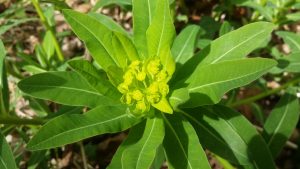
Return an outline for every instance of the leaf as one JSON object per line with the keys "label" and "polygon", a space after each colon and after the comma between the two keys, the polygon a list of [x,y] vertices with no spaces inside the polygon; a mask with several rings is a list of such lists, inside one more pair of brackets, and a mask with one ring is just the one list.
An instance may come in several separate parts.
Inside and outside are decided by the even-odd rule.
{"label": "leaf", "polygon": [[83,60],[75,59],[77,60],[72,60],[68,62],[68,65],[75,71],[83,77],[83,78],[87,80],[92,87],[100,93],[113,99],[117,99],[121,98],[121,95],[116,89],[109,81],[106,75],[106,73],[98,70],[88,61],[87,60]]}
{"label": "leaf", "polygon": [[281,58],[276,61],[278,61],[278,65],[277,65],[276,69],[278,69],[278,73],[280,73],[284,71],[294,73],[299,73],[300,71],[300,52],[295,52],[297,53],[293,53],[287,56]]}
{"label": "leaf", "polygon": [[267,21],[273,21],[273,16],[272,18],[273,12],[273,10],[272,9],[267,7],[268,6],[263,6],[260,4],[256,2],[250,1],[246,1],[242,3],[239,5],[249,7],[254,9],[256,11],[260,13],[263,17],[267,19]]}
{"label": "leaf", "polygon": [[228,21],[224,21],[220,28],[219,35],[220,36],[222,36],[232,31],[233,29],[233,27],[231,25]]}
{"label": "leaf", "polygon": [[182,104],[186,102],[190,99],[189,92],[187,88],[179,88],[181,89],[177,89],[172,92],[170,98],[169,96],[169,101],[174,110],[181,110],[177,107]]}
{"label": "leaf", "polygon": [[209,164],[205,153],[202,148],[200,144],[196,133],[192,126],[184,117],[177,113],[170,115],[163,115],[163,119],[164,117],[166,131],[165,137],[163,145],[165,149],[165,153],[167,158],[168,167],[171,169],[209,169],[211,168]]}
{"label": "leaf", "polygon": [[181,32],[176,38],[174,41],[171,51],[176,63],[183,64],[193,56],[198,38],[200,27],[196,25],[189,25],[181,31]]}
{"label": "leaf", "polygon": [[263,134],[262,134],[267,143],[270,150],[273,156],[273,158],[276,158],[285,144],[286,142],[292,134],[297,124],[299,117],[299,102],[296,96],[297,90],[294,88],[289,88],[285,95],[282,97],[270,114],[265,123],[264,128]]}
{"label": "leaf", "polygon": [[112,39],[112,46],[114,50],[115,54],[116,57],[120,64],[124,66],[121,68],[126,68],[129,63],[136,60],[139,60],[139,56],[137,51],[132,41],[128,38],[120,33],[114,32]]}
{"label": "leaf", "polygon": [[113,50],[111,42],[112,38],[112,31],[102,24],[96,19],[94,17],[71,10],[63,10],[64,15],[67,22],[68,22],[75,33],[80,39],[84,41],[89,51],[98,64],[106,71],[108,70],[108,67],[113,66],[120,66],[120,64],[113,54]]}
{"label": "leaf", "polygon": [[157,5],[157,0],[132,0],[133,12],[133,28],[134,38],[134,42],[137,48],[141,53],[143,57],[147,57],[148,53],[148,48],[147,43],[146,32],[153,19],[156,3]]}
{"label": "leaf", "polygon": [[113,105],[118,102],[112,100],[98,92],[87,83],[81,76],[74,72],[46,72],[48,73],[43,73],[32,76],[23,80],[18,83],[18,87],[25,93],[33,97],[49,100],[59,103],[68,105],[81,106],[95,107],[99,105]]}
{"label": "leaf", "polygon": [[4,115],[5,113],[9,112],[9,104],[10,106],[9,99],[10,99],[8,86],[7,75],[5,63],[6,52],[5,49],[3,42],[0,39],[0,114]]}
{"label": "leaf", "polygon": [[4,34],[5,32],[18,25],[24,23],[32,21],[36,21],[39,19],[35,18],[26,18],[24,19],[17,19],[19,20],[13,19],[8,19],[5,24],[1,25],[0,28],[0,35]]}
{"label": "leaf", "polygon": [[146,122],[146,119],[138,124],[132,127],[129,132],[128,137],[122,143],[117,150],[117,152],[115,153],[111,162],[107,168],[108,169],[125,169],[127,168],[123,168],[122,162],[123,152],[129,147],[133,144],[137,143],[143,134]]}
{"label": "leaf", "polygon": [[47,68],[48,66],[47,56],[46,53],[43,48],[42,45],[38,44],[35,46],[35,53],[38,61],[42,68]]}
{"label": "leaf", "polygon": [[60,9],[70,9],[70,8],[67,3],[63,0],[41,0],[42,3],[50,3],[54,5],[56,5],[54,6]]}
{"label": "leaf", "polygon": [[29,73],[33,74],[37,74],[47,72],[46,70],[41,68],[34,65],[26,65],[21,68]]}
{"label": "leaf", "polygon": [[3,82],[2,78],[3,79],[4,70],[4,66],[5,62],[4,64],[6,53],[5,48],[2,41],[0,39],[0,72],[1,70],[0,75],[0,88],[1,90],[3,86]]}
{"label": "leaf", "polygon": [[157,7],[155,11],[155,14],[151,23],[146,33],[147,38],[148,52],[148,57],[153,58],[151,57],[156,57],[160,58],[162,65],[164,65],[164,69],[167,71],[170,76],[174,73],[175,69],[175,63],[170,50],[170,46],[172,45],[173,39],[176,33],[175,30],[171,16],[169,7],[168,2],[168,0],[157,1]]}
{"label": "leaf", "polygon": [[129,117],[125,112],[127,107],[118,105],[120,106],[99,106],[82,115],[83,114],[77,114],[63,115],[51,120],[42,127],[39,131],[30,141],[27,146],[28,149],[32,151],[52,148],[57,147],[76,142],[80,140],[101,134],[108,133],[114,133],[122,131],[127,129],[131,127],[136,124],[140,120],[133,117]]}
{"label": "leaf", "polygon": [[107,16],[99,13],[90,12],[88,15],[90,15],[90,16],[95,18],[99,22],[105,26],[109,29],[115,32],[118,32],[123,34],[124,35],[128,36],[128,34],[125,29],[114,21],[114,20]]}
{"label": "leaf", "polygon": [[213,104],[219,102],[225,93],[234,88],[240,87],[245,85],[255,80],[261,76],[265,73],[271,68],[277,64],[274,60],[261,58],[244,59],[227,61],[202,67],[199,71],[195,72],[189,77],[190,83],[187,87],[189,91],[191,99],[183,106],[188,107],[194,107],[202,105]]}
{"label": "leaf", "polygon": [[209,46],[206,47],[197,54],[191,59],[178,71],[177,81],[186,77],[194,71],[200,71],[201,67],[209,64],[213,64],[227,60],[242,59],[255,49],[259,47],[269,38],[274,27],[274,25],[270,23],[266,22],[255,22],[257,23],[252,23],[230,32],[226,34],[211,42]]}
{"label": "leaf", "polygon": [[140,139],[135,143],[126,148],[122,154],[122,168],[141,169],[149,169],[155,157],[156,153],[157,150],[160,144],[162,144],[164,136],[164,126],[163,119],[158,117],[156,117],[151,119],[147,119],[146,125],[143,133]]}
{"label": "leaf", "polygon": [[165,157],[164,150],[162,145],[160,145],[157,150],[155,157],[155,158],[152,164],[151,169],[161,169],[162,166],[166,159]]}
{"label": "leaf", "polygon": [[131,5],[131,0],[99,0],[95,5],[92,10],[92,11],[96,11],[98,9],[112,4],[123,5]]}
{"label": "leaf", "polygon": [[291,48],[291,52],[294,53],[300,52],[300,35],[296,34],[292,32],[284,31],[277,31],[276,34],[277,35],[282,38],[283,38],[284,42]]}
{"label": "leaf", "polygon": [[275,169],[275,166],[273,160],[266,144],[262,138],[257,132],[256,130],[248,120],[239,113],[227,107],[219,105],[213,106],[201,107],[185,110],[188,112],[184,114],[192,124],[198,135],[201,143],[205,148],[207,148],[214,153],[234,163],[244,165],[250,165],[255,166],[256,169]]}
{"label": "leaf", "polygon": [[50,59],[54,56],[55,52],[55,48],[53,38],[50,31],[47,31],[45,34],[42,45],[44,50],[45,50],[45,52],[47,56],[47,60],[50,61]]}
{"label": "leaf", "polygon": [[4,137],[1,132],[0,135],[0,168],[3,169],[17,169],[17,168],[14,157],[9,145],[6,141],[5,137]]}
{"label": "leaf", "polygon": [[168,0],[162,0],[157,2],[157,7],[155,11],[155,14],[151,23],[146,33],[148,45],[148,57],[161,57],[162,54],[165,54],[164,51],[171,48],[169,47],[172,45],[173,39],[176,33],[175,32],[175,28],[172,20],[168,3],[167,4]]}

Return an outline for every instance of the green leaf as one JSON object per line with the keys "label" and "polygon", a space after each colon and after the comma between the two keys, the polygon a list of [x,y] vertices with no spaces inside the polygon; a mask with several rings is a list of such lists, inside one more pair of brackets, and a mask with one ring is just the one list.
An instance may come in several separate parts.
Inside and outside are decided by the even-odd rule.
{"label": "green leaf", "polygon": [[38,61],[42,68],[47,68],[48,66],[47,56],[45,51],[42,46],[43,45],[37,44],[35,47],[35,53]]}
{"label": "green leaf", "polygon": [[24,23],[32,21],[36,21],[39,19],[35,18],[26,18],[24,19],[17,19],[19,20],[14,19],[10,19],[6,20],[6,24],[5,22],[4,24],[0,26],[0,35],[4,34],[5,32],[18,25]]}
{"label": "green leaf", "polygon": [[165,157],[164,150],[162,145],[160,145],[157,150],[155,157],[155,158],[152,164],[151,169],[161,169],[162,166],[166,159]]}
{"label": "green leaf", "polygon": [[123,35],[120,33],[114,32],[112,39],[112,46],[114,50],[115,54],[115,56],[119,62],[123,67],[121,68],[126,68],[129,62],[136,61],[134,60],[139,60],[139,56],[137,51],[132,41],[124,35]]}
{"label": "green leaf", "polygon": [[113,99],[120,99],[121,97],[121,95],[117,90],[109,81],[107,77],[105,72],[98,70],[93,66],[93,64],[86,60],[82,60],[76,59],[77,60],[72,60],[68,62],[68,65],[75,71],[79,74],[85,79],[86,79],[89,84],[100,93]]}
{"label": "green leaf", "polygon": [[0,72],[1,70],[0,75],[0,89],[2,89],[3,85],[3,79],[2,81],[4,72],[4,67],[5,61],[4,63],[6,54],[5,48],[2,41],[0,39]]}
{"label": "green leaf", "polygon": [[162,144],[164,136],[164,126],[163,119],[158,117],[156,117],[151,119],[147,119],[146,125],[143,133],[140,139],[135,143],[131,145],[125,149],[122,155],[122,164],[123,168],[138,169],[149,169],[155,157],[156,153],[157,150],[160,144]]}
{"label": "green leaf", "polygon": [[185,115],[192,124],[198,135],[201,143],[204,147],[208,149],[214,153],[234,163],[244,165],[250,165],[257,169],[275,169],[275,166],[273,160],[266,144],[256,130],[248,120],[239,113],[234,111],[227,107],[219,105],[207,107],[201,107],[185,110],[189,113],[184,113]]}
{"label": "green leaf", "polygon": [[18,87],[25,93],[33,97],[49,100],[59,103],[68,105],[81,106],[95,107],[99,105],[112,105],[118,103],[101,94],[93,88],[84,80],[81,76],[74,72],[49,72],[45,73],[34,75],[19,82]]}
{"label": "green leaf", "polygon": [[299,73],[300,71],[300,50],[299,52],[293,53],[287,56],[281,58],[277,60],[278,62],[278,64],[276,68],[274,69],[277,69],[277,73],[280,73],[284,71],[294,73]]}
{"label": "green leaf", "polygon": [[220,28],[219,35],[220,36],[222,36],[232,31],[233,29],[233,27],[231,25],[228,21],[224,21]]}
{"label": "green leaf", "polygon": [[169,96],[169,101],[174,110],[181,110],[179,109],[179,105],[180,105],[186,102],[190,99],[189,92],[187,88],[179,88],[181,89],[177,89],[172,92],[170,98]]}
{"label": "green leaf", "polygon": [[39,0],[43,3],[50,3],[54,5],[56,5],[54,6],[60,9],[70,9],[70,8],[66,2],[64,1],[66,0]]}
{"label": "green leaf", "polygon": [[128,136],[119,147],[117,151],[113,157],[113,158],[110,164],[107,168],[108,169],[125,169],[127,168],[123,168],[122,162],[123,154],[124,151],[133,144],[137,143],[140,139],[143,134],[146,122],[146,119],[138,124],[132,127],[129,132]]}
{"label": "green leaf", "polygon": [[17,169],[17,168],[14,157],[9,145],[6,141],[5,137],[1,134],[1,131],[0,134],[0,168],[3,169]]}
{"label": "green leaf", "polygon": [[256,2],[252,1],[246,1],[242,3],[239,5],[249,7],[254,9],[254,10],[258,12],[269,21],[272,21],[273,19],[272,14],[273,16],[273,9],[266,6],[262,6],[262,5]]}
{"label": "green leaf", "polygon": [[193,56],[198,38],[200,27],[196,25],[189,25],[181,31],[181,32],[176,38],[174,41],[171,51],[176,63],[183,64]]}
{"label": "green leaf", "polygon": [[108,67],[113,66],[120,66],[120,64],[113,54],[114,53],[111,42],[113,33],[111,30],[102,24],[96,19],[94,17],[71,10],[63,10],[64,15],[67,22],[68,22],[75,33],[80,39],[84,41],[89,51],[93,57],[97,62],[105,71],[108,70]]}
{"label": "green leaf", "polygon": [[115,32],[118,32],[123,34],[124,35],[128,36],[128,34],[124,28],[114,21],[114,20],[107,16],[99,13],[89,12],[91,13],[87,14],[95,18],[99,22],[111,30]]}
{"label": "green leaf", "polygon": [[99,0],[95,5],[92,10],[93,11],[95,11],[100,8],[110,5],[114,4],[121,5],[131,5],[131,0]]}
{"label": "green leaf", "polygon": [[63,115],[56,118],[50,121],[43,126],[36,135],[32,138],[28,144],[27,148],[30,150],[39,150],[52,148],[76,142],[80,140],[101,134],[108,133],[114,133],[122,131],[127,129],[131,127],[136,124],[140,120],[133,117],[129,117],[125,112],[127,107],[123,106],[99,106],[95,108],[84,114],[77,114]]}
{"label": "green leaf", "polygon": [[34,65],[26,65],[21,68],[29,73],[33,74],[37,74],[46,72],[46,70]]}
{"label": "green leaf", "polygon": [[42,45],[44,50],[45,50],[46,56],[47,54],[47,59],[48,61],[54,56],[55,52],[55,47],[54,43],[53,38],[50,31],[47,31],[45,34]]}
{"label": "green leaf", "polygon": [[284,31],[277,31],[276,34],[277,35],[282,38],[283,38],[284,42],[291,48],[291,52],[296,53],[296,52],[300,52],[300,35],[297,34],[292,32]]}
{"label": "green leaf", "polygon": [[146,32],[153,19],[156,3],[157,5],[157,0],[150,0],[152,1],[146,0],[132,0],[133,8],[133,28],[134,38],[134,42],[137,48],[145,58],[148,54],[148,49],[146,36]]}
{"label": "green leaf", "polygon": [[299,102],[296,96],[297,90],[294,88],[290,88],[283,97],[282,97],[273,110],[270,114],[265,123],[264,128],[263,134],[262,134],[265,139],[274,158],[276,158],[287,141],[293,132],[297,124],[299,117]]}
{"label": "green leaf", "polygon": [[271,68],[277,64],[274,60],[261,58],[250,58],[248,59],[244,59],[228,61],[223,62],[202,67],[199,71],[194,72],[190,77],[190,83],[187,87],[189,91],[191,99],[183,106],[188,107],[193,107],[210,104],[214,104],[220,101],[224,94],[230,90],[238,87],[243,86],[255,80],[261,76],[265,73]]}
{"label": "green leaf", "polygon": [[172,46],[173,39],[176,33],[175,30],[171,16],[169,6],[168,0],[162,0],[157,2],[157,7],[155,11],[155,14],[151,23],[146,33],[147,38],[148,52],[148,56],[146,57],[156,57],[160,58],[161,61],[169,75],[173,74],[175,70],[175,63],[170,50],[171,44]]}
{"label": "green leaf", "polygon": [[2,41],[0,39],[0,114],[3,113],[3,114],[9,112],[9,99],[10,99],[8,86],[7,75],[5,63],[5,59],[6,53],[5,48]]}
{"label": "green leaf", "polygon": [[226,34],[211,42],[209,46],[206,47],[197,54],[191,59],[183,66],[181,68],[178,74],[177,80],[182,79],[194,71],[201,71],[196,69],[201,69],[201,67],[208,64],[212,64],[228,60],[241,59],[246,56],[255,49],[259,47],[269,38],[274,27],[274,25],[270,23],[266,22],[255,22],[257,23],[252,23],[230,32]]}
{"label": "green leaf", "polygon": [[167,159],[168,167],[171,169],[209,169],[211,168],[209,164],[205,153],[202,148],[200,144],[196,133],[192,126],[184,117],[177,113],[170,115],[163,115],[165,123],[165,137],[163,145],[164,146]]}

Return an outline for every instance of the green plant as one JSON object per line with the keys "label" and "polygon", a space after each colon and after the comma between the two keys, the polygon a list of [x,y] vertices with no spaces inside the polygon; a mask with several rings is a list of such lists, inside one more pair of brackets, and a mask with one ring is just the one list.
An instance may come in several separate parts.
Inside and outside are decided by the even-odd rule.
{"label": "green plant", "polygon": [[[43,150],[57,147],[76,142],[89,137],[106,133],[115,133],[131,128],[127,139],[121,144],[108,168],[123,168],[127,169],[136,168],[159,168],[166,157],[169,168],[190,168],[203,169],[211,167],[202,148],[210,150],[230,168],[232,164],[238,168],[275,169],[274,159],[285,143],[295,127],[299,113],[298,101],[295,95],[296,89],[287,87],[300,82],[296,79],[280,89],[288,88],[286,93],[266,121],[262,135],[257,132],[255,128],[244,116],[229,107],[251,102],[256,99],[233,102],[222,100],[223,95],[232,89],[244,86],[259,78],[277,64],[275,60],[263,58],[244,58],[252,51],[262,46],[269,38],[274,27],[272,23],[262,22],[253,23],[230,32],[225,30],[220,31],[222,36],[212,41],[202,50],[194,54],[200,29],[197,25],[189,25],[176,37],[175,30],[168,0],[155,1],[133,0],[131,4],[133,8],[133,36],[128,33],[120,26],[104,15],[94,13],[84,14],[69,10],[63,10],[65,18],[77,36],[83,41],[96,62],[98,67],[86,60],[76,59],[67,62],[71,71],[57,71],[40,73],[20,81],[18,86],[24,93],[35,98],[43,99],[70,106],[87,107],[86,113],[66,113],[54,118],[49,117],[42,119],[25,120],[9,115],[6,106],[8,99],[5,85],[6,75],[4,64],[4,47],[0,46],[0,67],[2,71],[0,84],[1,90],[1,111],[0,122],[8,124],[42,124],[46,122],[36,135],[29,141],[27,148],[32,151]],[[6,157],[11,159],[5,161],[9,162],[13,161],[11,155],[7,156],[0,151],[0,158]],[[4,143],[4,151],[10,151]],[[229,106],[222,105],[221,100]],[[52,45],[52,54],[54,49]]]}

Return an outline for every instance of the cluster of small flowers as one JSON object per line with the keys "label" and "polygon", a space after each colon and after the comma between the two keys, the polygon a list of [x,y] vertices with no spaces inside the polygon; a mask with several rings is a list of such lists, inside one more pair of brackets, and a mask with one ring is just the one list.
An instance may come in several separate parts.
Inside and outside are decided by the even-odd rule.
{"label": "cluster of small flowers", "polygon": [[150,109],[152,104],[156,104],[160,102],[162,98],[166,96],[169,92],[169,87],[167,83],[167,80],[169,77],[168,73],[165,71],[159,59],[153,59],[143,62],[138,60],[134,61],[127,67],[123,76],[123,82],[118,85],[118,89],[123,95],[121,100],[124,104],[128,104],[132,109],[131,114],[135,116],[142,116],[146,114]]}

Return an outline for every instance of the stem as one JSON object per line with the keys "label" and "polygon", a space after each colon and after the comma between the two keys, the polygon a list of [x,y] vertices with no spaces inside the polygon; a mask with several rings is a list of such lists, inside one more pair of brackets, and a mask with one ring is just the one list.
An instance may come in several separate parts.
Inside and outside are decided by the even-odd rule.
{"label": "stem", "polygon": [[275,89],[269,90],[260,94],[256,95],[252,97],[247,98],[236,102],[232,104],[229,104],[230,107],[237,107],[241,105],[251,103],[255,101],[259,100],[263,98],[276,93],[282,90],[283,89],[288,88],[290,86],[295,85],[295,84],[300,82],[300,77],[298,77],[290,81]]}
{"label": "stem", "polygon": [[5,124],[22,125],[41,125],[45,123],[46,121],[42,119],[25,119],[12,116],[6,115],[5,116],[1,116],[0,119],[0,124]]}
{"label": "stem", "polygon": [[31,0],[37,12],[40,19],[40,20],[45,27],[47,31],[49,31],[52,37],[55,48],[58,58],[60,61],[64,61],[64,56],[63,56],[61,48],[56,38],[55,34],[53,30],[49,24],[44,14],[43,13],[38,0]]}
{"label": "stem", "polygon": [[88,169],[87,161],[85,152],[84,147],[82,141],[80,141],[79,144],[82,158],[83,162],[83,167],[84,169]]}

